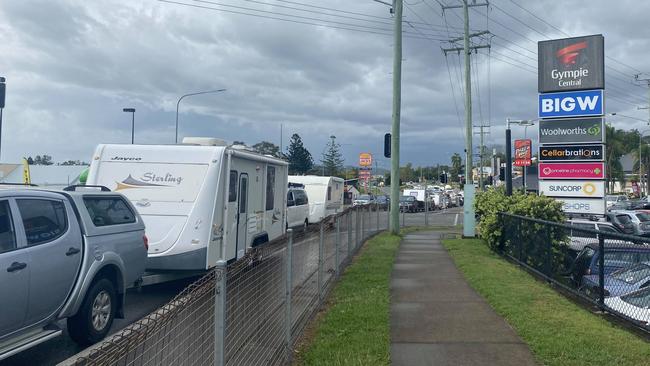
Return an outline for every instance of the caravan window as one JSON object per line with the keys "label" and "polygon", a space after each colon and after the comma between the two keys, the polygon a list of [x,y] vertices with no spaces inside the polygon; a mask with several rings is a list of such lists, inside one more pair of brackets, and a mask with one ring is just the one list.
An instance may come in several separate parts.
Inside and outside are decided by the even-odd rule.
{"label": "caravan window", "polygon": [[238,176],[238,172],[234,170],[230,170],[229,183],[229,202],[236,202],[237,198],[237,192]]}
{"label": "caravan window", "polygon": [[267,166],[266,189],[266,210],[272,210],[274,207],[275,180],[275,167],[271,166]]}
{"label": "caravan window", "polygon": [[332,191],[332,187],[330,186],[328,186],[327,191],[327,200],[330,201],[331,199]]}

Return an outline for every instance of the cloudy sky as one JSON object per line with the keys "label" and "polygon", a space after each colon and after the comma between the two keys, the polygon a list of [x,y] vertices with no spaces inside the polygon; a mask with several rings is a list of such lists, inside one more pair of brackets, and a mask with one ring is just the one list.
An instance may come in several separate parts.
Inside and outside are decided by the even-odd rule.
{"label": "cloudy sky", "polygon": [[[23,155],[50,154],[57,161],[76,159],[89,161],[97,143],[130,143],[131,116],[121,108],[135,107],[135,143],[173,143],[176,100],[185,93],[225,88],[227,92],[185,98],[180,106],[179,136],[215,136],[229,141],[241,140],[251,145],[264,139],[280,145],[282,124],[285,148],[290,135],[297,132],[318,161],[329,135],[336,135],[348,164],[355,163],[359,152],[368,151],[381,155],[384,134],[390,130],[392,94],[392,23],[388,7],[371,0],[181,0],[165,2],[150,0],[8,0],[0,2],[0,75],[7,77],[7,94],[2,131],[2,162],[18,162]],[[503,145],[504,118],[534,118],[536,114],[536,42],[544,39],[603,33],[606,47],[607,111],[619,114],[608,120],[620,128],[643,128],[648,111],[636,109],[647,104],[647,87],[633,84],[633,74],[648,70],[650,29],[647,25],[650,2],[593,0],[566,2],[493,0],[489,9],[477,8],[470,12],[472,30],[489,30],[493,35],[475,39],[476,44],[493,44],[490,53],[483,49],[472,58],[476,123],[492,124],[485,144]],[[440,4],[460,4],[459,0],[409,0],[405,4],[402,126],[402,161],[424,166],[448,162],[451,154],[464,150],[464,116],[458,54],[443,55],[440,47],[454,47],[443,40],[459,36],[461,10],[441,11]],[[523,128],[516,127],[513,136],[523,136]],[[378,166],[389,167],[388,160],[381,158]],[[528,128],[528,136],[536,135],[535,128]]]}

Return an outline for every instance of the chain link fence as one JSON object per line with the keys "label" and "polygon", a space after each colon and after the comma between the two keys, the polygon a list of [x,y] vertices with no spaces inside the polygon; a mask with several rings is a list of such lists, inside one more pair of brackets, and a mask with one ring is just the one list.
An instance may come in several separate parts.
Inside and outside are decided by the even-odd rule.
{"label": "chain link fence", "polygon": [[126,366],[161,365],[279,365],[291,363],[294,346],[320,308],[342,270],[349,265],[364,241],[373,235],[388,228],[388,212],[375,205],[363,205],[350,208],[339,214],[325,218],[321,223],[297,232],[291,230],[283,237],[251,250],[241,259],[229,265],[222,262],[162,307],[121,331],[75,360],[71,365],[122,365]]}
{"label": "chain link fence", "polygon": [[[581,299],[583,303],[607,312],[638,328],[650,333],[650,237],[623,234],[620,229],[629,227],[631,232],[635,232],[633,226],[625,225],[614,215],[607,221],[572,220],[566,224],[554,223],[505,213],[501,213],[502,232],[497,250],[500,254],[516,262],[531,272],[563,289],[565,294],[571,294]],[[650,224],[650,216],[643,213],[633,213],[644,219]],[[641,221],[635,225],[647,225]]]}

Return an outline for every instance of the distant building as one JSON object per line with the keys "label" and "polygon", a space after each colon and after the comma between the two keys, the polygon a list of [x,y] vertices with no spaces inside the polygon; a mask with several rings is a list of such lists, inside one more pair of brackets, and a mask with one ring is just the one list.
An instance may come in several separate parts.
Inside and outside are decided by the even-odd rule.
{"label": "distant building", "polygon": [[[88,166],[82,165],[73,165],[69,166],[59,165],[29,165],[30,173],[31,183],[42,187],[53,188],[63,188],[70,185],[79,184],[79,178],[81,174]],[[0,164],[0,183],[14,183],[21,184],[24,182],[23,173],[23,164]]]}

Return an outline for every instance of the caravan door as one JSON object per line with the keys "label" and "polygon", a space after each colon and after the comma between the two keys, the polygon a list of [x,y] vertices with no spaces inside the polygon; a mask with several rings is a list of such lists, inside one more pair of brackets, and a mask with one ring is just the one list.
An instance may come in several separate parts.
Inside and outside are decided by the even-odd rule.
{"label": "caravan door", "polygon": [[245,254],[247,243],[248,208],[248,174],[242,173],[239,179],[239,196],[238,201],[237,222],[236,247],[237,259],[241,258]]}

